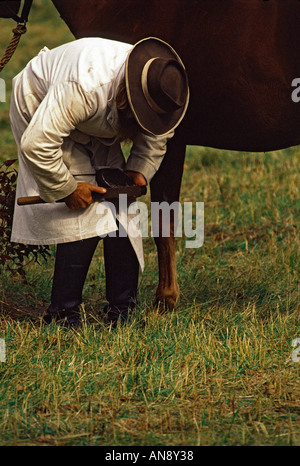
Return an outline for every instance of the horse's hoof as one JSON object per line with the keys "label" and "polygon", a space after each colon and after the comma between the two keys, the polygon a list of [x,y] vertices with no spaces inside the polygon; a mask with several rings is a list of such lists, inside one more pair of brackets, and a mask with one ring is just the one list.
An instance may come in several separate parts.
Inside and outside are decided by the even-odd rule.
{"label": "horse's hoof", "polygon": [[173,295],[165,295],[157,294],[154,302],[154,306],[160,313],[164,313],[172,310],[175,308],[178,301],[178,296]]}

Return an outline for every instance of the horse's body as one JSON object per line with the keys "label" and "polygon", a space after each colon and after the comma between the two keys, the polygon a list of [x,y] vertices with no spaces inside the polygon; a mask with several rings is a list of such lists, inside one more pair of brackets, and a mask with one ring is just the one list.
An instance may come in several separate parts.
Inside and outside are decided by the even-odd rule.
{"label": "horse's body", "polygon": [[[53,0],[54,4],[76,38],[88,36],[98,36],[133,43],[144,37],[153,36],[161,38],[171,44],[181,57],[186,66],[190,81],[191,99],[188,112],[170,144],[163,163],[151,183],[151,196],[153,201],[176,201],[179,197],[186,143],[232,150],[253,151],[271,151],[300,144],[300,105],[292,100],[292,81],[300,76],[300,51],[299,42],[300,20],[300,3],[296,0],[150,0],[146,2],[140,0],[76,0]],[[159,260],[160,280],[157,292],[158,299],[172,305],[178,297],[174,253],[174,237],[168,238],[156,238]]]}

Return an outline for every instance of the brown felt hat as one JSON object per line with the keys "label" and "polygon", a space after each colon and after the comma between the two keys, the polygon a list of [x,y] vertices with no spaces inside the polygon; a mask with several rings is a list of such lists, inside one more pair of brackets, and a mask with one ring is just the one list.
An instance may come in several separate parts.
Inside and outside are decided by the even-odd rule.
{"label": "brown felt hat", "polygon": [[139,125],[146,133],[157,136],[163,135],[176,128],[184,117],[188,106],[189,98],[189,91],[187,75],[183,64],[180,58],[173,48],[168,44],[160,39],[149,37],[138,42],[129,53],[126,63],[126,71],[125,75],[126,83],[126,88],[130,106]]}

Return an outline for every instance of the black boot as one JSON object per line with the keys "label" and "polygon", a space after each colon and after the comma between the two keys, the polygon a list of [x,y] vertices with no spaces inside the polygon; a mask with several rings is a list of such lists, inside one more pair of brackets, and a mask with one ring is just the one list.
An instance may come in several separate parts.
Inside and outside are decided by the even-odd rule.
{"label": "black boot", "polygon": [[44,323],[49,324],[53,322],[57,323],[64,327],[73,328],[77,328],[80,324],[80,305],[73,308],[67,309],[58,310],[54,308],[50,305],[47,310],[43,317]]}
{"label": "black boot", "polygon": [[80,309],[82,301],[82,292],[87,273],[94,253],[100,238],[96,237],[79,241],[60,244],[57,247],[55,266],[51,297],[51,304],[47,310],[43,318],[47,324],[53,321],[61,323],[65,326],[72,327],[77,327],[80,323]]}
{"label": "black boot", "polygon": [[136,303],[139,271],[139,263],[135,252],[128,237],[111,237],[107,236],[103,241],[104,247],[104,253],[106,277],[106,296],[108,303],[105,309],[107,313],[107,322],[116,324],[119,319],[122,324],[128,319],[129,314],[133,309]]}

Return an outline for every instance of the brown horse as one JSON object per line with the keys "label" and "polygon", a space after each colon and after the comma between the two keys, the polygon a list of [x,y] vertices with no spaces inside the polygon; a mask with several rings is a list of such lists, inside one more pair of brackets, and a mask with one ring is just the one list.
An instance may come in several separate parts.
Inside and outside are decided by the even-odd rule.
{"label": "brown horse", "polygon": [[[250,151],[271,151],[300,144],[300,105],[292,100],[292,82],[300,76],[300,51],[299,42],[300,20],[300,3],[296,0],[151,0],[146,2],[139,0],[76,0],[52,0],[55,6],[75,37],[97,36],[134,43],[144,37],[151,36],[162,38],[173,46],[185,63],[190,80],[191,100],[187,115],[169,145],[163,163],[151,183],[151,199],[158,202],[165,201],[171,203],[179,199],[186,143],[231,150]],[[159,265],[159,283],[156,295],[158,301],[174,306],[179,294],[176,276],[174,237],[173,232],[170,238],[156,237]]]}

